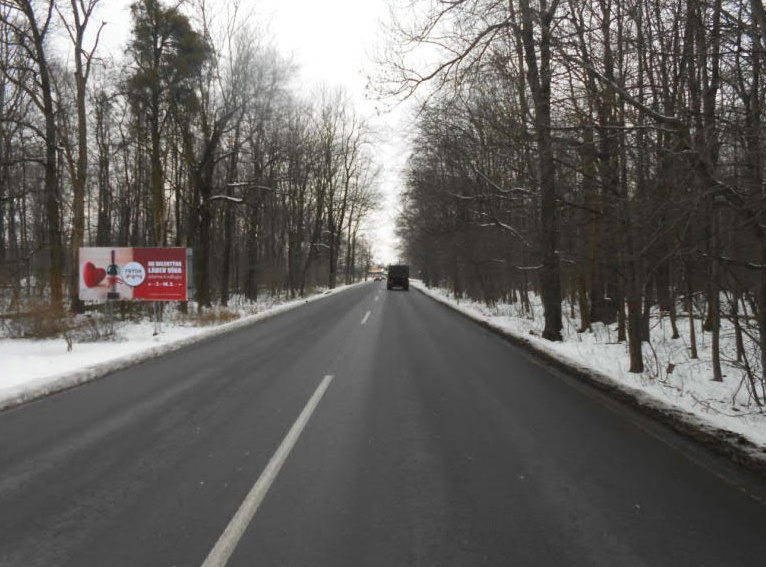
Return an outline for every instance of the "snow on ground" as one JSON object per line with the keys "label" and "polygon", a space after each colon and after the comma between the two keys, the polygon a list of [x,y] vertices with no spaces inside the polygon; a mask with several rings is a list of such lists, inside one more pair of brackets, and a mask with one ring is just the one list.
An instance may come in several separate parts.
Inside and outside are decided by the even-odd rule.
{"label": "snow on ground", "polygon": [[252,323],[256,321],[345,290],[350,286],[340,286],[332,290],[319,290],[311,297],[288,301],[265,297],[254,303],[232,301],[230,308],[236,318],[232,321],[215,325],[192,326],[190,318],[175,317],[171,314],[161,326],[159,333],[155,335],[155,325],[151,321],[115,323],[115,336],[113,340],[86,342],[73,341],[71,351],[65,338],[35,340],[0,338],[0,410],[20,404],[97,378],[137,363]]}
{"label": "snow on ground", "polygon": [[[492,307],[469,300],[456,300],[444,289],[427,289],[420,282],[412,281],[414,287],[480,321],[514,337],[572,367],[588,372],[594,379],[629,392],[647,406],[680,409],[701,425],[738,433],[766,452],[766,414],[748,401],[746,388],[741,387],[742,371],[730,363],[724,363],[724,382],[712,382],[710,342],[701,330],[697,328],[699,359],[691,360],[688,347],[689,321],[679,318],[680,339],[672,340],[668,322],[654,318],[651,346],[645,348],[646,371],[640,375],[629,373],[627,344],[616,342],[615,326],[595,326],[591,332],[577,334],[576,321],[565,319],[564,342],[552,343],[542,339],[542,307],[533,301],[534,317],[522,313],[519,305],[498,304]],[[257,304],[238,302],[230,307],[237,318],[233,321],[212,326],[192,326],[187,319],[173,319],[164,323],[159,334],[154,334],[154,324],[147,321],[116,324],[114,341],[73,342],[71,352],[64,338],[42,340],[0,339],[0,409],[11,407],[103,376],[136,363],[231,330],[346,289],[340,286],[334,290],[321,290],[310,298],[284,302],[264,297]],[[724,351],[733,347],[724,341]],[[671,362],[675,369],[668,373]]]}
{"label": "snow on ground", "polygon": [[[626,343],[616,343],[616,326],[596,325],[591,332],[577,333],[577,321],[565,319],[562,343],[555,343],[542,339],[543,322],[541,305],[531,297],[535,318],[522,313],[520,305],[499,304],[490,308],[483,303],[464,299],[456,300],[447,289],[435,288],[427,289],[421,282],[412,281],[413,287],[479,321],[516,338],[568,365],[586,371],[602,382],[606,381],[657,408],[674,408],[686,412],[703,424],[740,434],[766,452],[766,414],[749,401],[746,389],[742,383],[742,371],[729,363],[723,362],[723,383],[712,382],[710,339],[697,327],[699,359],[690,359],[688,342],[689,330],[689,319],[679,317],[677,323],[681,338],[673,340],[668,319],[653,318],[651,346],[645,346],[644,355],[646,370],[640,375],[629,372],[629,356]],[[725,351],[734,347],[724,342],[722,359],[726,358]],[[729,335],[722,320],[722,337]],[[675,368],[669,374],[668,369],[671,362]]]}

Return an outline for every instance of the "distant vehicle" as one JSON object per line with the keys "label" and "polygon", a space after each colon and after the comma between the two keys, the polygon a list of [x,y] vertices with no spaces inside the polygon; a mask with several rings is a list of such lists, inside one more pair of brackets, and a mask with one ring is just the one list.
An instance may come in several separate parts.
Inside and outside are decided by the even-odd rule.
{"label": "distant vehicle", "polygon": [[382,274],[376,274],[374,277],[374,281],[383,281],[384,278]]}
{"label": "distant vehicle", "polygon": [[396,287],[400,287],[407,292],[409,288],[409,265],[389,265],[388,268],[387,289],[390,290]]}

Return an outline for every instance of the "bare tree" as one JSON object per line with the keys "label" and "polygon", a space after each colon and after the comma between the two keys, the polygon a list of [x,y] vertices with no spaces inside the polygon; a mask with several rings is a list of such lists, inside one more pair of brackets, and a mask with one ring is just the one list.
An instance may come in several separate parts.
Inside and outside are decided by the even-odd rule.
{"label": "bare tree", "polygon": [[[488,59],[508,44],[515,45],[521,57],[508,56],[504,59],[508,65],[519,65],[524,68],[516,70],[516,76],[523,77],[533,103],[524,109],[530,114],[536,143],[535,173],[540,192],[539,217],[541,225],[539,248],[540,261],[539,278],[545,315],[544,337],[550,340],[561,340],[562,319],[561,304],[561,283],[558,244],[556,172],[553,147],[551,106],[553,35],[561,4],[559,0],[537,0],[534,6],[527,0],[510,1],[482,0],[459,0],[445,4],[433,2],[425,12],[425,16],[415,29],[405,23],[399,23],[396,29],[403,51],[416,44],[440,45],[445,58],[426,71],[411,67],[409,62],[397,56],[389,57],[387,64],[395,80],[395,93],[411,94],[426,83],[436,81],[437,88],[445,88],[450,84],[462,84],[481,71]],[[509,35],[515,35],[520,41],[507,41]]]}
{"label": "bare tree", "polygon": [[46,247],[49,253],[48,283],[51,302],[55,309],[61,309],[63,305],[63,277],[64,259],[61,223],[61,200],[59,190],[58,167],[58,133],[56,119],[56,104],[48,50],[48,40],[53,20],[55,1],[49,0],[41,5],[39,11],[31,0],[10,0],[7,5],[13,10],[8,13],[9,18],[5,23],[13,33],[13,41],[34,67],[36,73],[31,77],[26,74],[18,75],[16,69],[4,67],[3,72],[9,81],[30,80],[34,83],[17,83],[27,94],[41,113],[44,124],[39,133],[44,142],[44,156],[41,160],[44,167],[44,186],[46,221]]}
{"label": "bare tree", "polygon": [[[78,281],[79,271],[78,256],[79,248],[84,245],[85,220],[85,194],[88,171],[88,122],[86,105],[87,99],[87,84],[91,73],[95,52],[98,46],[100,35],[105,23],[102,22],[90,46],[84,46],[89,23],[100,0],[70,0],[68,13],[56,5],[56,10],[73,46],[73,54],[75,87],[76,133],[72,134],[67,127],[68,121],[63,120],[62,140],[73,188],[73,220],[70,257],[70,306],[73,311],[81,311],[82,307],[78,297]],[[76,137],[76,144],[71,140]]]}

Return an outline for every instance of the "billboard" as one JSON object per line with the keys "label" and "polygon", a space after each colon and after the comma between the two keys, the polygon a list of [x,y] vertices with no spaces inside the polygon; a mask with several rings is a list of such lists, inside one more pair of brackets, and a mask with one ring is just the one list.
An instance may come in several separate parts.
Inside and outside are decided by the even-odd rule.
{"label": "billboard", "polygon": [[118,248],[86,247],[79,250],[79,298],[84,301],[128,300],[149,301],[187,301],[187,248],[136,248],[122,247]]}

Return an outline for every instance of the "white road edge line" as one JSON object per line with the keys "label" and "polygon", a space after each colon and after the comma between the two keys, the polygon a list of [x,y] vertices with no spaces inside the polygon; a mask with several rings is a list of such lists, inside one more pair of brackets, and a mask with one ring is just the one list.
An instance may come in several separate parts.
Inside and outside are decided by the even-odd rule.
{"label": "white road edge line", "polygon": [[361,325],[365,325],[368,320],[371,314],[371,311],[367,311],[361,322]]}
{"label": "white road edge line", "polygon": [[228,561],[275,479],[321,399],[328,388],[334,376],[326,375],[313,394],[263,471],[203,563],[201,567],[224,567]]}

